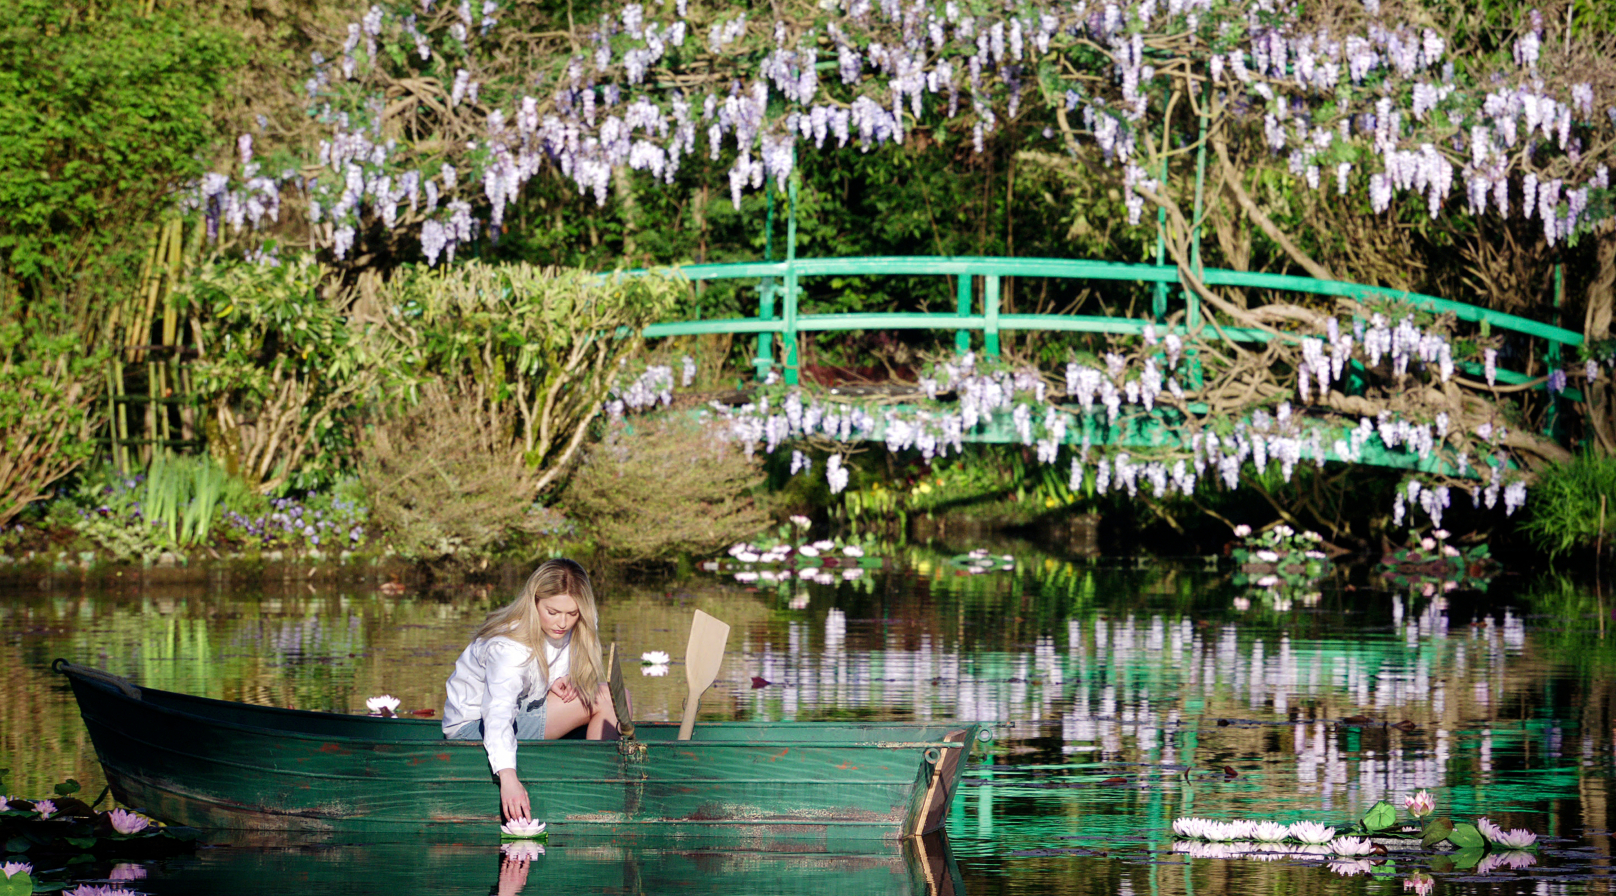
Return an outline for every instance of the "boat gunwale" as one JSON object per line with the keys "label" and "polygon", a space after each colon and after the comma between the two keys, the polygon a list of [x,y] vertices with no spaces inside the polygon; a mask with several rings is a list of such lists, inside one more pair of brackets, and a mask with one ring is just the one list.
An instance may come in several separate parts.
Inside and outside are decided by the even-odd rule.
{"label": "boat gunwale", "polygon": [[[429,739],[391,739],[350,735],[316,735],[277,728],[239,723],[129,697],[109,683],[63,671],[72,680],[100,688],[110,697],[132,704],[142,704],[146,710],[200,722],[210,726],[282,740],[397,746],[431,745],[482,748],[481,740]],[[718,740],[633,740],[648,749],[679,748],[691,745],[705,747],[811,748],[824,747],[889,750],[942,749],[964,749],[976,741],[975,737],[960,741],[872,741],[864,734],[862,740]],[[388,718],[292,709],[231,701],[136,686],[141,691],[232,707],[238,706],[274,714],[293,714],[380,727],[404,722],[415,727],[432,724],[432,720]],[[835,723],[800,721],[785,722],[745,721],[705,722],[727,728],[799,727],[807,729]],[[891,722],[874,724],[898,727],[981,728],[982,722],[941,722],[919,723]],[[617,746],[617,741],[593,741],[562,738],[547,740],[523,740],[518,743],[530,746],[552,744],[581,743]],[[670,722],[636,723],[636,730],[649,726],[677,730],[678,724]]]}

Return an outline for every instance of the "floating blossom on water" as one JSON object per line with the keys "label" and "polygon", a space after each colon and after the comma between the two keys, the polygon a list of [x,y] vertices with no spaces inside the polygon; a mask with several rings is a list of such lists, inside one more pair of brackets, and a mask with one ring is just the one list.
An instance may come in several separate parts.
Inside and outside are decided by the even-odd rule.
{"label": "floating blossom on water", "polygon": [[[665,664],[651,664],[642,666],[642,675],[652,677],[665,677],[669,671],[669,666]],[[739,581],[745,582],[756,581],[758,577],[757,573],[744,572],[736,574],[735,578]]]}
{"label": "floating blossom on water", "polygon": [[514,819],[502,825],[501,830],[502,835],[517,838],[528,839],[537,837],[545,833],[546,823],[531,819]]}
{"label": "floating blossom on water", "polygon": [[366,702],[367,707],[372,714],[383,715],[396,715],[397,710],[401,703],[399,699],[389,695],[382,695],[368,698]]}
{"label": "floating blossom on water", "polygon": [[1514,850],[1525,849],[1536,843],[1536,834],[1524,829],[1513,829],[1506,831],[1489,819],[1483,818],[1476,821],[1476,828],[1492,844]]}
{"label": "floating blossom on water", "polygon": [[1350,861],[1335,861],[1328,863],[1329,870],[1341,876],[1353,876],[1363,874],[1371,874],[1374,870],[1374,865],[1365,859],[1355,859]]}
{"label": "floating blossom on water", "polygon": [[1254,839],[1267,843],[1281,842],[1289,836],[1288,826],[1269,820],[1258,822],[1253,832]]}
{"label": "floating blossom on water", "polygon": [[1410,796],[1405,799],[1405,807],[1413,817],[1417,819],[1422,818],[1432,813],[1435,807],[1434,798],[1428,791],[1422,790]]}
{"label": "floating blossom on water", "polygon": [[144,866],[134,863],[118,863],[112,868],[108,879],[112,881],[123,881],[140,880],[147,878],[147,872]]}
{"label": "floating blossom on water", "polygon": [[41,819],[47,819],[56,814],[57,808],[51,800],[39,800],[34,805],[35,811],[37,811]]}
{"label": "floating blossom on water", "polygon": [[108,815],[110,823],[119,834],[132,835],[145,830],[151,825],[150,820],[138,814],[121,809],[113,809]]}
{"label": "floating blossom on water", "polygon": [[1414,872],[1403,880],[1403,889],[1414,893],[1418,896],[1427,896],[1434,890],[1435,880],[1431,875],[1421,872]]}
{"label": "floating blossom on water", "polygon": [[1337,856],[1350,857],[1366,856],[1373,852],[1374,846],[1369,840],[1359,837],[1338,837],[1329,843],[1331,851]]}
{"label": "floating blossom on water", "polygon": [[5,862],[0,868],[0,872],[8,879],[19,873],[27,875],[31,875],[33,871],[33,867],[31,864],[22,862]]}
{"label": "floating blossom on water", "polygon": [[120,887],[100,886],[85,884],[74,889],[63,891],[64,896],[141,896],[135,892]]}
{"label": "floating blossom on water", "polygon": [[1334,839],[1336,833],[1335,828],[1314,822],[1305,821],[1293,823],[1288,827],[1291,837],[1305,844],[1326,844]]}
{"label": "floating blossom on water", "polygon": [[642,653],[641,662],[648,665],[665,665],[671,662],[671,656],[665,651],[656,650]]}
{"label": "floating blossom on water", "polygon": [[864,551],[859,545],[846,545],[841,549],[844,556],[856,558],[864,556]]}

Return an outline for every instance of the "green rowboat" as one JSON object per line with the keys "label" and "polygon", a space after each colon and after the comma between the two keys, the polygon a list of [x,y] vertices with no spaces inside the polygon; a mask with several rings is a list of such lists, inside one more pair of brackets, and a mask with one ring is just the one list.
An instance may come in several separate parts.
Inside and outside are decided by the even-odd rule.
{"label": "green rowboat", "polygon": [[[937,830],[944,822],[963,772],[967,752],[982,730],[977,723],[825,722],[728,722],[699,724],[691,741],[677,741],[677,724],[638,723],[629,739],[611,742],[566,739],[522,742],[518,757],[536,817],[559,833],[622,839],[642,836],[835,844],[904,838]],[[498,827],[498,792],[479,741],[445,741],[435,720],[365,717],[257,706],[138,687],[109,673],[59,660],[52,667],[67,676],[115,798],[164,819],[207,829],[352,833],[406,832],[456,824]]]}

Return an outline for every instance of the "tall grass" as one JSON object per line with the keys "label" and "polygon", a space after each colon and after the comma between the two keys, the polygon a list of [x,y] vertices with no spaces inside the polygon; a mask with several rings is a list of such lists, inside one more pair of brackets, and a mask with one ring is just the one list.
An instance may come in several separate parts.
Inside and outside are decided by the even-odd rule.
{"label": "tall grass", "polygon": [[1610,549],[1616,538],[1616,458],[1586,452],[1567,462],[1555,464],[1542,472],[1530,493],[1529,507],[1530,515],[1522,529],[1542,549],[1556,556],[1578,548]]}
{"label": "tall grass", "polygon": [[150,524],[166,532],[171,542],[177,545],[194,544],[206,540],[233,488],[238,490],[244,487],[210,457],[178,457],[159,453],[153,458],[142,484],[141,513]]}

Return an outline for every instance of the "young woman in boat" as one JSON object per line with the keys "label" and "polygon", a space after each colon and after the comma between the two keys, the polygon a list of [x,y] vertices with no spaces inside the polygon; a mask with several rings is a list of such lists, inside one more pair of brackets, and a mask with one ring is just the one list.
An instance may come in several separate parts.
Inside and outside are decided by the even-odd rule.
{"label": "young woman in boat", "polygon": [[482,740],[499,787],[502,813],[507,820],[527,820],[531,812],[529,797],[516,772],[517,740],[557,739],[583,726],[589,739],[616,739],[617,719],[608,690],[599,639],[596,604],[590,580],[580,565],[568,558],[546,561],[530,577],[517,600],[489,614],[459,658],[448,681],[442,728],[449,739]]}

